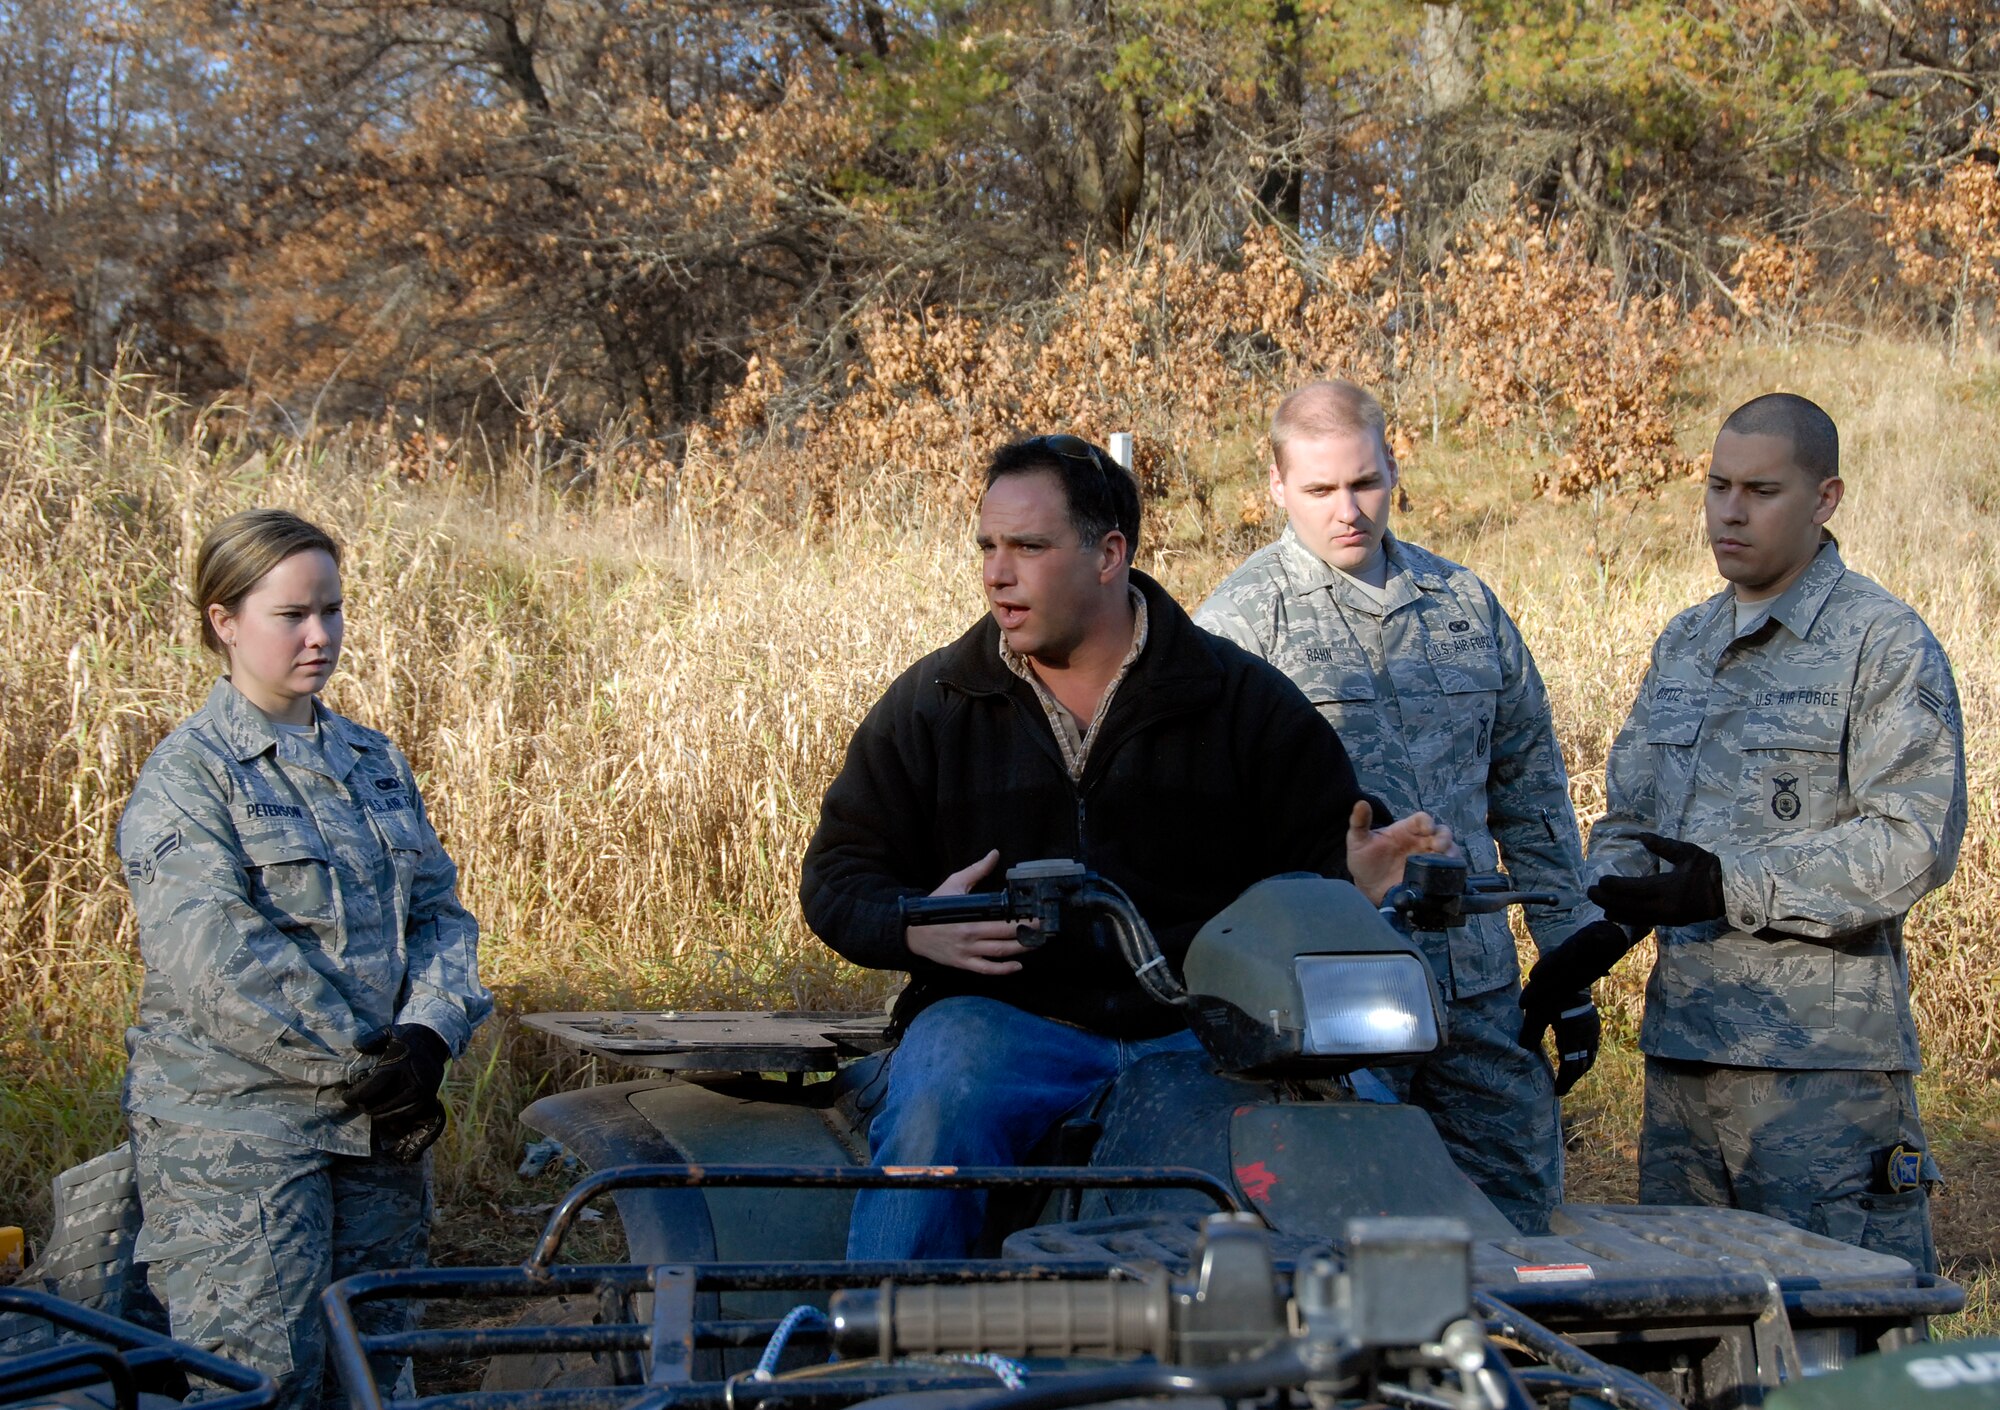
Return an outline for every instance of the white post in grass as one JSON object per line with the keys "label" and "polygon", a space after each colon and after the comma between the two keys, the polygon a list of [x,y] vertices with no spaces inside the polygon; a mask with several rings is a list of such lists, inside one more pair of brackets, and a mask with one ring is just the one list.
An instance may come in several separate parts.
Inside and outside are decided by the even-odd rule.
{"label": "white post in grass", "polygon": [[1129,472],[1133,469],[1134,449],[1134,435],[1130,432],[1115,432],[1110,436],[1108,449],[1114,459]]}

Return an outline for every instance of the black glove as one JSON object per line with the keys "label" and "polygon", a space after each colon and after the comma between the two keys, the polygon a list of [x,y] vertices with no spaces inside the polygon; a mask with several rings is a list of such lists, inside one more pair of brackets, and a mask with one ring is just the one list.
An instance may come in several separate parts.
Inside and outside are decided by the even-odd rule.
{"label": "black glove", "polygon": [[[1588,1001],[1591,986],[1607,974],[1638,941],[1625,926],[1602,919],[1578,929],[1534,964],[1518,1001],[1525,1014],[1523,1046],[1539,1048],[1540,1035],[1568,1009],[1574,1007],[1579,994]],[[1534,1025],[1535,1042],[1526,1040],[1529,1024]]]}
{"label": "black glove", "polygon": [[[1526,1007],[1529,995],[1523,990],[1524,1015],[1517,1042],[1524,1050],[1542,1055],[1544,1037],[1552,1027],[1555,1033],[1559,1063],[1555,1075],[1555,1095],[1560,1099],[1594,1066],[1601,1042],[1601,1021],[1588,988],[1561,997],[1554,1008]],[[1538,1001],[1549,997],[1547,989],[1537,995]]]}
{"label": "black glove", "polygon": [[434,1095],[409,1114],[371,1118],[371,1149],[374,1154],[397,1164],[413,1164],[444,1132],[447,1123],[446,1109]]}
{"label": "black glove", "polygon": [[434,1031],[420,1024],[398,1024],[386,1034],[378,1034],[360,1046],[362,1053],[379,1053],[382,1060],[365,1074],[343,1085],[340,1095],[348,1106],[360,1109],[376,1120],[414,1118],[435,1105],[450,1055],[448,1044]]}
{"label": "black glove", "polygon": [[1559,1063],[1555,1076],[1554,1091],[1558,1098],[1565,1096],[1592,1067],[1598,1056],[1601,1039],[1601,1019],[1588,991],[1572,996],[1572,1003],[1557,1016],[1553,1025]]}
{"label": "black glove", "polygon": [[1643,928],[1696,924],[1723,916],[1725,905],[1720,861],[1715,855],[1692,843],[1651,833],[1640,833],[1637,838],[1648,851],[1673,865],[1673,869],[1644,877],[1607,876],[1589,888],[1587,895],[1612,920]]}

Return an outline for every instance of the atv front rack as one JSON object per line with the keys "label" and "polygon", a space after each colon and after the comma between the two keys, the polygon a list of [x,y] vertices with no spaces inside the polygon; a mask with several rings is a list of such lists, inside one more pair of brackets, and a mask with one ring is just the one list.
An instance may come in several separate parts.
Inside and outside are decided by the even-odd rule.
{"label": "atv front rack", "polygon": [[[969,1392],[965,1410],[1052,1410],[1143,1395],[1244,1399],[1328,1377],[1329,1366],[1296,1347],[1224,1364],[1188,1365],[1090,1358],[1031,1362],[1028,1387],[999,1391],[1012,1366],[987,1353],[824,1362],[835,1332],[822,1315],[749,1316],[726,1306],[746,1294],[784,1294],[791,1304],[811,1304],[831,1292],[1021,1287],[1018,1304],[1061,1301],[1063,1285],[1131,1285],[1168,1276],[1158,1265],[1119,1259],[999,1259],[565,1265],[556,1260],[566,1236],[593,1198],[630,1188],[770,1187],[984,1189],[1188,1189],[1199,1193],[1243,1227],[1262,1229],[1226,1186],[1204,1172],[1161,1168],[823,1169],[651,1165],[610,1168],[586,1178],[556,1206],[528,1258],[520,1266],[390,1271],[354,1276],[332,1285],[322,1297],[335,1363],[352,1410],[840,1410],[873,1398],[915,1391]],[[1540,1396],[1588,1395],[1615,1410],[1676,1410],[1671,1397],[1559,1336],[1517,1308],[1476,1294],[1466,1321],[1492,1363],[1478,1373],[1506,1391],[1493,1404],[1532,1410]],[[589,1355],[599,1377],[615,1382],[384,1398],[369,1371],[369,1358],[521,1356]],[[367,1334],[356,1313],[370,1304],[443,1298],[522,1303],[559,1296],[587,1300],[594,1324],[491,1326]],[[1281,1298],[1305,1276],[1295,1259],[1269,1262],[1271,1296]],[[1464,1306],[1464,1229],[1457,1225],[1460,1305]],[[1504,1339],[1524,1366],[1506,1364],[1488,1338]],[[1421,1396],[1396,1403],[1438,1404]]]}
{"label": "atv front rack", "polygon": [[276,1386],[267,1375],[62,1298],[21,1287],[0,1287],[0,1324],[42,1323],[52,1330],[48,1345],[15,1355],[0,1356],[0,1406],[49,1402],[65,1392],[107,1387],[115,1410],[135,1410],[143,1393],[181,1397],[189,1393],[191,1378],[209,1383],[226,1393],[205,1399],[204,1410],[269,1410],[277,1398]]}
{"label": "atv front rack", "polygon": [[806,1073],[833,1073],[844,1062],[888,1046],[886,1014],[849,1011],[607,1011],[534,1013],[524,1016],[523,1023],[576,1050],[621,1065],[678,1073],[785,1073],[801,1080]]}

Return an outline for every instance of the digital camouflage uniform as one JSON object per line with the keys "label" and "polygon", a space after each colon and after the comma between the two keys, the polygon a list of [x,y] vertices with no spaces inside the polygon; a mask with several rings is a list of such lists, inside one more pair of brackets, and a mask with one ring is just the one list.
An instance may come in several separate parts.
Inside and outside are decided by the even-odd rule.
{"label": "digital camouflage uniform", "polygon": [[[1281,539],[1254,554],[1198,609],[1196,622],[1269,659],[1287,673],[1338,730],[1362,785],[1400,816],[1423,809],[1450,828],[1474,872],[1505,864],[1519,887],[1557,893],[1563,903],[1527,912],[1531,932],[1545,950],[1599,914],[1580,895],[1581,848],[1545,689],[1522,637],[1488,588],[1465,568],[1388,536],[1386,600],[1379,604],[1311,552],[1288,527]],[[1519,973],[1515,947],[1505,915],[1481,915],[1457,931],[1417,935],[1448,1001],[1449,1045],[1416,1072],[1385,1073],[1431,1115],[1455,1160],[1523,1231],[1542,1232],[1561,1197],[1561,1149],[1551,1071],[1541,1056],[1520,1048]]]}
{"label": "digital camouflage uniform", "polygon": [[318,746],[278,729],[225,679],[198,713],[167,737],[146,762],[119,826],[118,848],[137,914],[144,979],[137,1022],[129,1031],[125,1108],[131,1117],[144,1222],[135,1255],[168,1305],[175,1336],[273,1373],[285,1407],[310,1407],[320,1396],[324,1333],[315,1298],[330,1277],[373,1267],[422,1263],[427,1241],[428,1164],[396,1165],[370,1156],[370,1118],[344,1106],[336,1090],[379,1060],[359,1053],[362,1042],[400,1022],[435,1030],[456,1055],[492,1006],[476,975],[477,925],[456,898],[456,869],[430,826],[407,759],[385,738],[315,704]]}
{"label": "digital camouflage uniform", "polygon": [[1958,695],[1944,651],[1914,611],[1845,565],[1830,537],[1804,572],[1741,637],[1730,589],[1683,613],[1660,636],[1634,706],[1609,753],[1606,814],[1590,838],[1591,875],[1650,875],[1658,865],[1635,835],[1651,831],[1698,844],[1720,858],[1726,915],[1714,922],[1661,929],[1640,1032],[1648,1079],[1641,1162],[1642,1201],[1735,1204],[1924,1264],[1931,1260],[1927,1196],[1917,1175],[1932,1179],[1909,1077],[1920,1068],[1901,927],[1912,904],[1951,877],[1966,820],[1966,789]]}

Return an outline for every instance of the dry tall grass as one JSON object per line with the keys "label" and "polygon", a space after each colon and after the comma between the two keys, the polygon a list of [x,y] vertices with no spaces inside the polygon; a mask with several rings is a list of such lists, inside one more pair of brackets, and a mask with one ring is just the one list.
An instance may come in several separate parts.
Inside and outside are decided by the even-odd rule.
{"label": "dry tall grass", "polygon": [[[133,775],[154,742],[199,702],[214,674],[181,593],[201,529],[246,503],[288,504],[328,523],[347,544],[348,641],[329,703],[394,735],[410,752],[484,931],[484,970],[510,1012],[540,1006],[874,1003],[886,984],[840,965],[802,929],[793,895],[800,854],[852,723],[906,663],[961,631],[981,609],[962,493],[926,498],[903,476],[803,524],[695,518],[652,504],[538,494],[530,464],[414,486],[391,474],[386,446],[245,450],[223,420],[175,422],[130,383],[80,407],[18,346],[0,349],[0,961],[0,1219],[44,1220],[46,1178],[109,1143],[136,965],[130,913],[110,847]],[[1849,497],[1836,522],[1849,560],[1919,606],[1956,662],[1969,731],[1973,820],[1956,882],[1924,906],[1913,928],[1916,997],[1937,1082],[1974,1091],[2000,1067],[2000,1003],[1992,945],[2000,878],[1995,693],[2000,690],[2000,374],[1918,348],[1873,342],[1859,347],[1734,348],[1705,363],[1686,421],[1694,450],[1726,406],[1749,391],[1792,386],[1826,402],[1846,431]],[[1584,821],[1599,809],[1603,757],[1662,623],[1714,587],[1689,486],[1652,501],[1562,504],[1535,500],[1504,449],[1425,444],[1412,457],[1403,532],[1482,571],[1513,609],[1548,678]],[[502,1185],[515,1133],[509,1113],[562,1060],[501,1022],[453,1081],[461,1119],[445,1151],[446,1200],[487,1198]],[[1205,508],[1255,483],[1254,446],[1217,447],[1218,494],[1159,507],[1142,561],[1192,603],[1253,541]],[[1630,1138],[1632,1086],[1607,1078],[1576,1105],[1613,1146]],[[798,466],[744,464],[738,476],[784,477]],[[1972,1103],[1968,1140],[1993,1113]]]}

